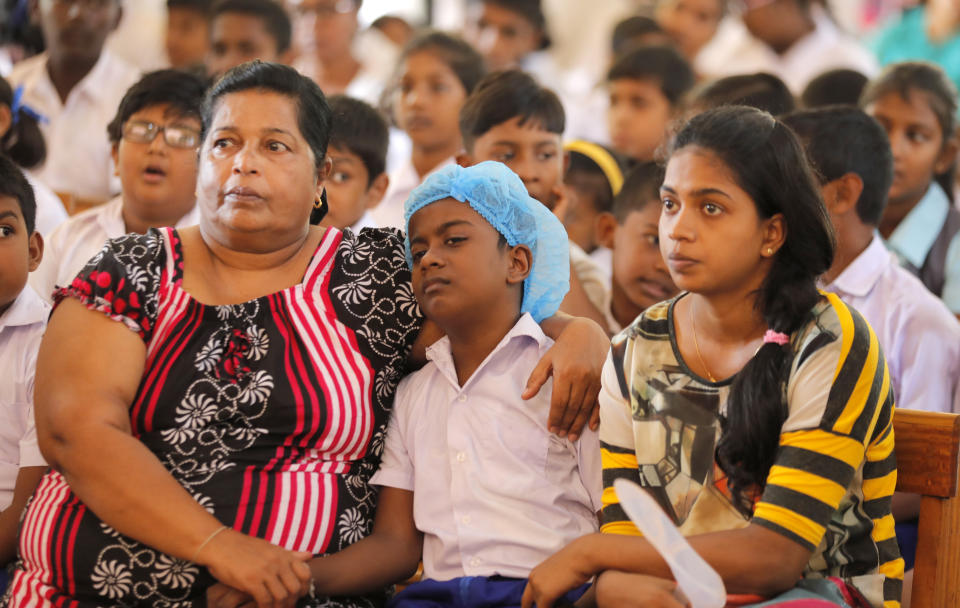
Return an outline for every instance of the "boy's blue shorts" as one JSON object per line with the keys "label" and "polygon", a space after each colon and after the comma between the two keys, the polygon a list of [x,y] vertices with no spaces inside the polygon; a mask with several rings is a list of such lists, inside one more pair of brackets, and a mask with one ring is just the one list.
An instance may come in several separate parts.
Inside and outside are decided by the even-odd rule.
{"label": "boy's blue shorts", "polygon": [[[519,608],[527,580],[497,576],[491,577],[464,577],[443,581],[439,581],[428,579],[412,584],[398,594],[388,603],[387,608]],[[581,597],[590,585],[586,584],[567,593],[562,599],[572,603]]]}

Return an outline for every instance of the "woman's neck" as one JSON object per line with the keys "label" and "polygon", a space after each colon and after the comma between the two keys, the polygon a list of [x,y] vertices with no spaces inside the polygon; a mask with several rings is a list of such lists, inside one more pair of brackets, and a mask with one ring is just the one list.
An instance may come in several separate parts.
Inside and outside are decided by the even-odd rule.
{"label": "woman's neck", "polygon": [[711,342],[719,344],[741,345],[755,340],[766,332],[767,325],[757,307],[755,289],[738,292],[713,295],[690,294],[690,314],[702,341],[705,337]]}
{"label": "woman's neck", "polygon": [[421,180],[442,163],[448,159],[456,155],[459,151],[461,146],[458,139],[455,143],[439,146],[430,147],[414,146],[412,152],[411,158],[413,166]]}
{"label": "woman's neck", "polygon": [[199,232],[207,253],[210,268],[216,272],[247,272],[278,271],[295,261],[302,250],[311,233],[309,228],[278,247],[275,240],[263,239],[263,235],[248,237],[244,235],[226,239],[207,227],[201,222]]}

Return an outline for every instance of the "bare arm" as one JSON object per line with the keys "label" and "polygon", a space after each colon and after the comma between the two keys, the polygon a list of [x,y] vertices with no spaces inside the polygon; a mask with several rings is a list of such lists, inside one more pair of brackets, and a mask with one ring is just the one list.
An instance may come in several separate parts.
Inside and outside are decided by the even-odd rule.
{"label": "bare arm", "polygon": [[35,406],[39,446],[48,463],[63,475],[74,492],[98,517],[118,531],[170,555],[206,565],[217,578],[250,592],[261,606],[298,596],[305,591],[309,573],[303,560],[308,558],[231,530],[218,533],[207,545],[203,544],[223,525],[192,498],[142,443],[131,435],[128,410],[134,398],[144,370],[146,349],[139,337],[125,326],[83,306],[80,302],[68,298],[54,311],[42,342],[37,362]]}
{"label": "bare arm", "polygon": [[13,498],[11,504],[0,513],[0,567],[12,561],[16,554],[16,548],[21,516],[24,508],[29,498],[33,493],[48,467],[38,466],[19,468],[15,484]]}

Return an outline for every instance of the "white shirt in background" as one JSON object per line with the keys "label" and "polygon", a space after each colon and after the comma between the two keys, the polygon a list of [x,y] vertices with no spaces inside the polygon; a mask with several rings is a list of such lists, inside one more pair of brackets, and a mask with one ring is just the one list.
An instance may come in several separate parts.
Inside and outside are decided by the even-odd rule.
{"label": "white shirt in background", "polygon": [[726,18],[714,38],[699,52],[694,64],[695,70],[704,77],[713,79],[738,74],[761,72],[771,73],[781,78],[795,95],[799,95],[811,80],[826,71],[841,68],[855,69],[870,78],[880,70],[873,54],[852,37],[841,31],[831,19],[820,8],[812,7],[815,29],[797,42],[781,55],[751,35],[745,26],[738,19]]}
{"label": "white shirt in background", "polygon": [[6,509],[12,502],[16,480],[20,467],[47,466],[38,447],[34,422],[33,395],[35,369],[38,350],[51,308],[28,286],[26,286],[14,302],[0,318],[0,367],[3,371],[4,381],[0,382],[0,510]]}
{"label": "white shirt in background", "polygon": [[409,156],[404,163],[394,171],[389,174],[389,185],[383,198],[377,206],[372,209],[371,213],[374,220],[379,227],[405,229],[403,214],[404,203],[411,193],[426,177],[442,168],[455,163],[455,158],[451,157],[440,163],[421,179]]}
{"label": "white shirt in background", "polygon": [[[122,216],[122,195],[105,204],[89,209],[71,218],[56,229],[46,238],[43,260],[37,270],[31,273],[29,281],[34,290],[46,300],[52,303],[52,294],[56,287],[69,285],[86,263],[98,253],[108,239],[120,237],[127,233],[126,227]],[[199,220],[197,208],[195,207],[177,223],[176,227],[181,228],[197,224]]]}
{"label": "white shirt in background", "polygon": [[37,207],[35,225],[35,229],[46,238],[53,230],[68,219],[68,215],[61,200],[52,190],[30,173],[25,172],[25,176],[33,189]]}
{"label": "white shirt in background", "polygon": [[603,312],[610,289],[610,279],[603,270],[582,248],[570,240],[569,245],[569,251],[572,268],[592,305],[599,311]]}
{"label": "white shirt in background", "polygon": [[377,228],[379,227],[374,220],[370,211],[368,209],[355,224],[349,227],[355,233],[357,233],[364,228]]}
{"label": "white shirt in background", "polygon": [[553,435],[547,429],[552,384],[545,385],[538,395],[527,401],[520,399],[529,375],[552,342],[528,314],[523,315],[461,389],[446,336],[427,349],[428,365],[401,381],[388,428],[382,463],[370,483],[413,491],[415,526],[424,533],[423,559],[425,579],[444,580],[465,576],[527,577],[532,568],[577,537],[596,531],[602,481],[599,442],[596,432],[587,430],[576,443]]}
{"label": "white shirt in background", "polygon": [[898,408],[948,412],[952,410],[960,376],[960,324],[940,299],[930,293],[918,278],[900,266],[894,254],[888,251],[880,237],[876,235],[871,243],[825,290],[835,293],[864,316],[876,333],[889,368]]}
{"label": "white shirt in background", "polygon": [[24,85],[23,101],[49,120],[39,124],[47,144],[47,157],[43,165],[33,171],[36,177],[56,192],[66,192],[82,198],[105,200],[120,190],[119,181],[113,174],[111,150],[106,128],[116,113],[120,101],[128,88],[138,80],[140,72],[105,49],[91,71],[71,90],[64,104],[47,74],[47,53],[27,59],[15,65],[9,79],[13,87]]}

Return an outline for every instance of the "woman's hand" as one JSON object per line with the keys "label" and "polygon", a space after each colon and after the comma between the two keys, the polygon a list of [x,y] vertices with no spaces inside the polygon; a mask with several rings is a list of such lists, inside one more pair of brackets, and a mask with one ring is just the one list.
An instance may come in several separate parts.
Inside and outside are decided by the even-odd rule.
{"label": "woman's hand", "polygon": [[607,571],[598,576],[595,586],[596,604],[598,608],[687,608],[690,603],[680,600],[677,594],[677,585],[675,581],[639,574],[635,574],[618,571]]}
{"label": "woman's hand", "polygon": [[551,608],[557,600],[573,589],[587,582],[596,574],[589,565],[588,552],[584,550],[590,541],[590,535],[575,540],[531,570],[522,598],[522,608]]}
{"label": "woman's hand", "polygon": [[543,331],[556,341],[554,346],[549,349],[530,375],[522,399],[529,399],[536,395],[552,374],[554,380],[548,426],[550,432],[567,436],[572,441],[577,440],[588,421],[591,429],[596,429],[599,423],[599,412],[597,399],[601,385],[601,374],[610,344],[607,335],[597,323],[587,319],[558,314],[542,322]]}
{"label": "woman's hand", "polygon": [[262,540],[229,529],[218,534],[202,549],[197,557],[197,562],[207,567],[215,578],[226,586],[231,587],[232,591],[213,590],[207,593],[221,594],[216,598],[222,605],[234,607],[242,604],[240,594],[248,596],[260,608],[275,608],[293,606],[297,600],[308,592],[311,578],[310,568],[306,562],[313,557],[310,553],[292,552]]}
{"label": "woman's hand", "polygon": [[254,607],[255,603],[252,597],[245,593],[237,590],[222,583],[216,583],[207,589],[206,596],[206,604],[207,608],[225,608]]}

